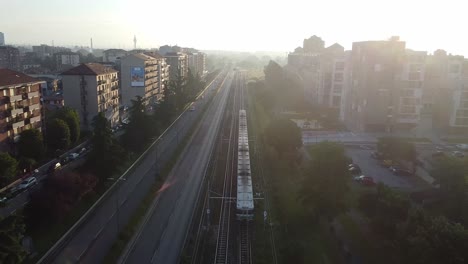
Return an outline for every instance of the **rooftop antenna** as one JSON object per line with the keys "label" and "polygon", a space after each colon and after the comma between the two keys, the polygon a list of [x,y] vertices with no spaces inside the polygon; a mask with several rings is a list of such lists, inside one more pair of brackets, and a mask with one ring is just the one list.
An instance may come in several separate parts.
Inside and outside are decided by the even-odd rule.
{"label": "rooftop antenna", "polygon": [[90,42],[90,50],[92,54],[93,52],[93,40],[91,37]]}
{"label": "rooftop antenna", "polygon": [[134,40],[133,38],[134,45],[134,49],[136,49],[136,44],[137,42],[136,35],[134,35]]}

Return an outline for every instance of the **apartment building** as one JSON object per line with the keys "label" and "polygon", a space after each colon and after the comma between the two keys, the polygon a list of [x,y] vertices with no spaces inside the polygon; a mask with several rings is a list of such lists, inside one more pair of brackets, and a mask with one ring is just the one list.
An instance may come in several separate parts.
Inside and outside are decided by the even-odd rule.
{"label": "apartment building", "polygon": [[201,77],[205,75],[206,69],[206,54],[205,54],[201,52],[197,52],[195,53],[189,53],[188,56],[188,66],[191,72],[194,76],[197,75]]}
{"label": "apartment building", "polygon": [[78,53],[70,52],[59,52],[54,54],[56,65],[56,69],[59,71],[63,71],[68,69],[74,67],[78,66],[80,63],[80,58]]}
{"label": "apartment building", "polygon": [[0,46],[6,45],[5,44],[5,42],[4,33],[0,32]]}
{"label": "apartment building", "polygon": [[304,91],[304,96],[306,100],[314,105],[335,110],[336,115],[343,119],[343,94],[348,84],[349,66],[349,52],[345,53],[344,48],[340,45],[336,43],[326,48],[324,47],[324,43],[317,35],[304,40],[304,47],[299,47],[293,52],[288,55],[288,65],[285,67],[287,74],[296,76],[295,78],[302,84]]}
{"label": "apartment building", "polygon": [[121,49],[109,49],[104,51],[103,52],[103,61],[106,62],[114,63],[127,55],[129,53],[125,50]]}
{"label": "apartment building", "polygon": [[404,66],[405,50],[405,42],[400,41],[398,37],[394,37],[387,41],[371,41],[357,42],[353,43],[351,58],[352,76],[351,80],[348,104],[350,104],[349,109],[345,118],[348,128],[358,131],[381,131],[393,131],[398,120],[397,109],[399,98],[399,93],[398,88],[401,83],[401,74]]}
{"label": "apartment building", "polygon": [[130,102],[138,96],[142,97],[144,100],[146,105],[150,108],[162,97],[163,89],[160,82],[161,80],[159,69],[160,69],[160,59],[155,55],[151,56],[143,53],[138,53],[126,56],[121,59],[121,80],[122,102],[123,105],[129,107],[133,104]]}
{"label": "apartment building", "polygon": [[166,58],[163,57],[163,56],[156,52],[148,52],[144,54],[146,54],[153,57],[157,59],[158,71],[158,86],[157,101],[159,101],[163,99],[164,95],[164,91],[167,87],[166,86],[169,80],[170,76],[170,75],[169,71],[170,67],[167,62]]}
{"label": "apartment building", "polygon": [[46,58],[44,57],[52,56],[56,53],[61,52],[71,52],[71,50],[69,48],[53,46],[49,46],[44,44],[42,44],[38,46],[32,46],[33,51],[36,55],[38,57],[42,59]]}
{"label": "apartment building", "polygon": [[11,143],[18,141],[21,132],[28,129],[35,128],[40,130],[42,126],[41,86],[44,82],[26,75],[22,73],[4,68],[0,70],[0,151],[9,151],[13,149]]}
{"label": "apartment building", "polygon": [[7,68],[18,71],[21,70],[20,59],[20,54],[19,49],[9,46],[0,46],[0,68]]}
{"label": "apartment building", "polygon": [[110,122],[113,127],[119,122],[119,87],[118,72],[111,68],[98,63],[85,63],[61,73],[62,79],[64,104],[77,110],[80,116],[80,120],[82,129],[87,130],[92,129],[91,124],[93,118],[99,113],[103,112],[105,116]]}
{"label": "apartment building", "polygon": [[171,80],[175,80],[180,77],[184,79],[188,77],[188,55],[184,53],[180,52],[170,52],[163,56],[166,58],[167,64],[170,66],[169,71],[170,78]]}

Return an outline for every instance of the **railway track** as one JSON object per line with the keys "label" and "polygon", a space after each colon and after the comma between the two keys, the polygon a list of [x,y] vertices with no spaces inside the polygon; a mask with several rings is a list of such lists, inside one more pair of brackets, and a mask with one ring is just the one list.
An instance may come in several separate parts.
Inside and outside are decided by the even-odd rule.
{"label": "railway track", "polygon": [[230,263],[231,256],[230,245],[231,221],[234,217],[231,198],[233,198],[233,181],[236,170],[235,171],[237,161],[236,157],[237,149],[237,127],[238,121],[235,114],[239,111],[240,106],[238,98],[239,97],[237,81],[238,77],[236,75],[235,80],[236,84],[233,90],[233,97],[232,108],[230,112],[230,124],[227,153],[227,160],[224,175],[224,182],[221,203],[221,208],[219,221],[214,264],[226,264]]}

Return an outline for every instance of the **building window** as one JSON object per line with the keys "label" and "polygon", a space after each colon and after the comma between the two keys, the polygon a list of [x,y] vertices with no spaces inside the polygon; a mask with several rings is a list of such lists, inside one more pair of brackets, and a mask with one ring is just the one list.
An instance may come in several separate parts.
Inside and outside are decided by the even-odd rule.
{"label": "building window", "polygon": [[422,86],[422,82],[420,81],[408,81],[408,88],[421,88]]}
{"label": "building window", "polygon": [[402,106],[400,112],[404,114],[415,114],[416,112],[416,107],[411,105],[407,106]]}
{"label": "building window", "polygon": [[335,70],[342,71],[344,70],[345,64],[344,62],[340,61],[338,62],[336,62],[335,65]]}
{"label": "building window", "polygon": [[420,72],[410,72],[408,75],[408,79],[411,81],[420,80],[420,74],[421,76]]}
{"label": "building window", "polygon": [[402,89],[401,92],[401,96],[404,97],[413,97],[415,95],[415,91],[412,89]]}
{"label": "building window", "polygon": [[341,97],[339,96],[334,96],[333,99],[332,103],[333,107],[339,107],[341,103]]}
{"label": "building window", "polygon": [[455,124],[456,125],[464,125],[462,126],[468,125],[468,118],[457,118]]}
{"label": "building window", "polygon": [[339,82],[343,81],[343,73],[335,73],[334,77],[334,81],[341,81]]}
{"label": "building window", "polygon": [[458,64],[450,64],[449,68],[449,72],[453,74],[455,74],[459,73],[460,65]]}
{"label": "building window", "polygon": [[341,93],[342,91],[342,84],[334,84],[333,91],[336,93]]}

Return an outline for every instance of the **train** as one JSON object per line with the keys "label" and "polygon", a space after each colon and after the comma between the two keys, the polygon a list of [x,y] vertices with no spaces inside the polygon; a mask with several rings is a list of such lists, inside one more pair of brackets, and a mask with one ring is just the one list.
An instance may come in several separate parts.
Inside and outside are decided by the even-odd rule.
{"label": "train", "polygon": [[241,220],[252,221],[254,216],[254,211],[253,190],[251,172],[249,149],[249,145],[247,123],[247,116],[245,110],[241,109],[239,112],[239,122],[238,145],[237,172],[237,178],[236,219]]}

